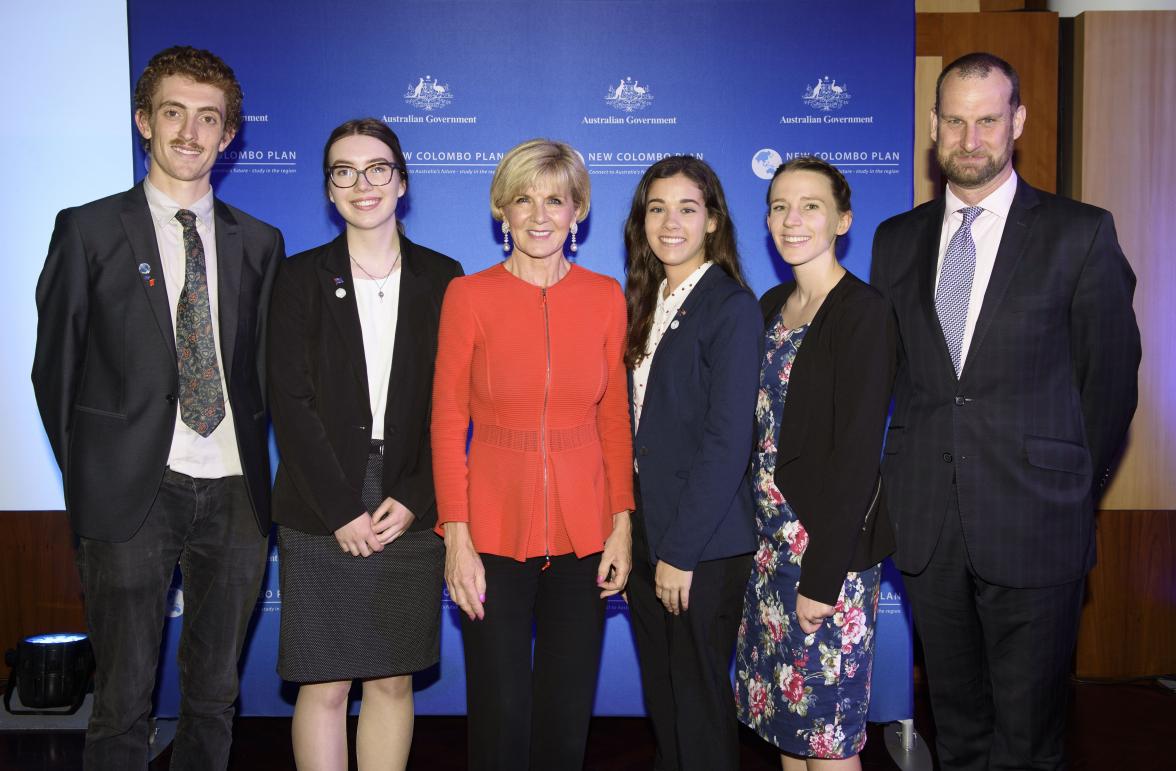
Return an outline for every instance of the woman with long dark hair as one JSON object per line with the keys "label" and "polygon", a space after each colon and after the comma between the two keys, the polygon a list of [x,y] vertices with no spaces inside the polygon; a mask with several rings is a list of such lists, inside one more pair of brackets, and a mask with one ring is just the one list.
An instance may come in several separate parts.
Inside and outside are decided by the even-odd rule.
{"label": "woman with long dark hair", "polygon": [[760,313],[742,275],[731,219],[719,179],[706,163],[690,156],[671,156],[648,168],[635,192],[625,230],[628,261],[626,296],[629,314],[624,360],[630,371],[638,507],[633,519],[633,566],[628,593],[647,709],[653,724],[657,748],[656,769],[738,769],[739,743],[728,670],[740,616],[742,597],[754,547],[753,508],[746,473],[750,458],[762,328]]}
{"label": "woman with long dark hair", "polygon": [[440,306],[449,281],[463,272],[456,261],[409,241],[396,214],[408,186],[407,168],[398,138],[382,121],[369,118],[349,121],[335,128],[325,144],[323,166],[327,196],[345,223],[345,232],[329,243],[291,257],[280,269],[272,296],[269,332],[269,383],[273,424],[281,459],[274,490],[273,515],[278,527],[282,608],[278,670],[283,679],[300,684],[292,728],[296,764],[307,769],[347,769],[348,759],[346,724],[348,696],[354,679],[364,681],[355,752],[360,768],[405,768],[413,730],[412,674],[438,662],[444,545],[432,530],[436,517],[428,418]]}

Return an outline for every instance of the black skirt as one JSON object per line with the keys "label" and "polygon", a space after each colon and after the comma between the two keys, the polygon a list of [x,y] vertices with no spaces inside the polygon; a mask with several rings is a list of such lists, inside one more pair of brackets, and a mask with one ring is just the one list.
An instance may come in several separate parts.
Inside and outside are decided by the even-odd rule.
{"label": "black skirt", "polygon": [[[440,617],[444,556],[444,542],[431,530],[407,532],[368,558],[353,556],[343,551],[333,535],[311,534],[285,527],[278,527],[280,586],[282,604],[278,664],[278,672],[284,680],[302,683],[381,678],[417,672],[438,662],[440,651]],[[369,457],[363,489],[363,502],[373,512],[382,500],[382,455],[374,451]]]}

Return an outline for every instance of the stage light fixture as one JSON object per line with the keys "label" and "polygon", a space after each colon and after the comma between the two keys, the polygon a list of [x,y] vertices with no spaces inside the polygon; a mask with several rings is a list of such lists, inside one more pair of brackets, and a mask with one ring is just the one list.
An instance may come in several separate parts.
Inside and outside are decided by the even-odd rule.
{"label": "stage light fixture", "polygon": [[[73,714],[80,708],[90,687],[94,669],[93,652],[87,635],[72,633],[32,635],[19,642],[16,649],[7,651],[5,659],[11,669],[4,696],[4,707],[12,714]],[[12,702],[14,691],[18,694],[19,705],[25,708],[13,709]]]}

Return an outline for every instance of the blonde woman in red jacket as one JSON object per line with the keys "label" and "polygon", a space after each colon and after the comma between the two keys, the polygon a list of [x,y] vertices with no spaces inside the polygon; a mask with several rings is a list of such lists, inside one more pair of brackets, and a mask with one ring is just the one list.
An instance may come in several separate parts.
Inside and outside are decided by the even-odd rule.
{"label": "blonde woman in red jacket", "polygon": [[[445,575],[451,598],[463,611],[470,769],[581,769],[596,685],[606,598],[624,589],[631,563],[632,456],[623,350],[627,309],[618,282],[570,263],[564,253],[566,243],[575,252],[577,225],[589,212],[590,190],[587,172],[577,153],[564,143],[533,139],[512,149],[501,161],[491,183],[491,212],[502,224],[506,261],[450,284],[442,307],[432,409],[432,439],[439,531],[446,539]],[[467,457],[467,436],[471,419],[474,427]]]}

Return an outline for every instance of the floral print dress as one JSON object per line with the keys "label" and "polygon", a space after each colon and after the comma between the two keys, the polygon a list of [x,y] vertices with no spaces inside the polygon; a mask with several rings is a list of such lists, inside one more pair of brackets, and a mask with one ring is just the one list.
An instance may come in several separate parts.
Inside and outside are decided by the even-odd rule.
{"label": "floral print dress", "polygon": [[782,751],[796,756],[833,759],[853,756],[864,747],[874,643],[874,625],[879,594],[880,566],[861,573],[848,572],[834,612],[814,634],[806,635],[800,628],[795,611],[801,567],[809,536],[775,483],[776,440],[793,363],[809,325],[788,330],[779,314],[768,328],[756,412],[758,442],[752,465],[758,547],[745,595],[743,618],[739,630],[736,665],[736,700],[739,719]]}

